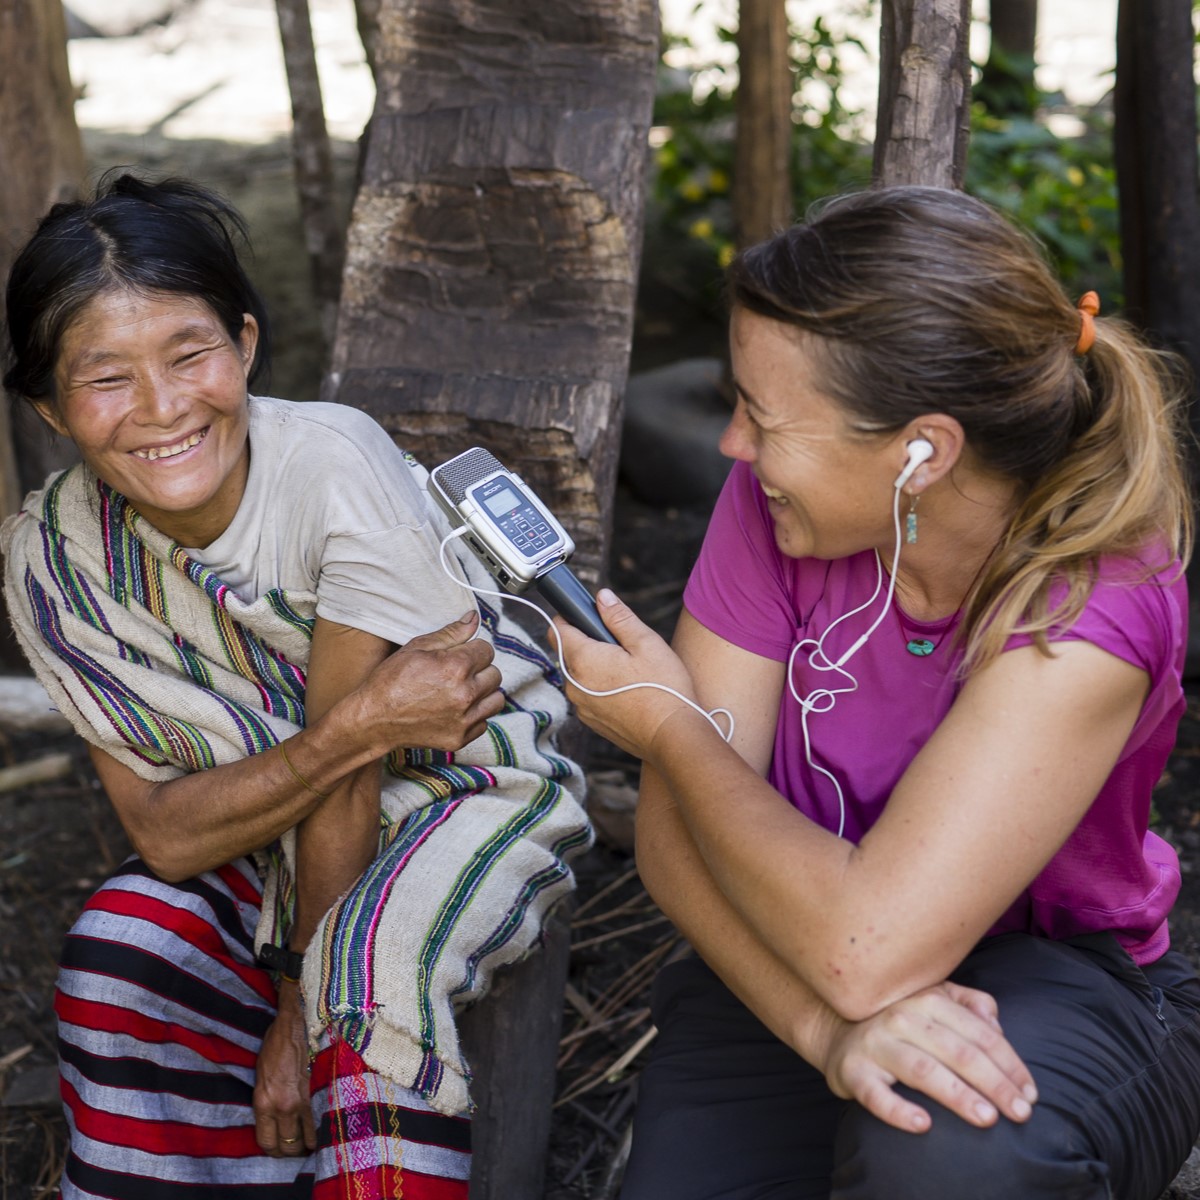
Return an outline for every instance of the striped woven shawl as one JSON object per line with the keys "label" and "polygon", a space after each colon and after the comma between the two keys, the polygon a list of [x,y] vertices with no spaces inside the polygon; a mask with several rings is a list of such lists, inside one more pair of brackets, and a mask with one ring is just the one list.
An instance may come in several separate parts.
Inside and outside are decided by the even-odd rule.
{"label": "striped woven shawl", "polygon": [[[451,1113],[467,1110],[469,1075],[454,1026],[455,1008],[483,993],[495,968],[523,957],[535,946],[546,913],[574,884],[567,861],[590,843],[578,768],[555,751],[551,735],[567,711],[551,665],[510,623],[484,607],[484,623],[493,641],[508,703],[483,736],[455,754],[412,749],[392,755],[384,778],[381,852],[351,891],[328,912],[309,947],[302,980],[312,1042],[327,1028],[346,1039],[374,1069],[422,1093],[434,1108]],[[247,604],[81,465],[57,477],[0,530],[9,611],[15,632],[40,681],[80,734],[148,780],[164,780],[255,755],[296,733],[304,724],[305,682],[316,596],[273,592]],[[294,889],[294,832],[259,854],[266,889],[256,942],[281,942],[286,935]]]}

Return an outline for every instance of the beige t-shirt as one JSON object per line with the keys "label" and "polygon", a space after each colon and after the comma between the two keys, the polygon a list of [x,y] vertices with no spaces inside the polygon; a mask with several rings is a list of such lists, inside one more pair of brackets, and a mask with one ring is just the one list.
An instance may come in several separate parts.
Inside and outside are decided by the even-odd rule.
{"label": "beige t-shirt", "polygon": [[[424,490],[426,471],[410,463],[374,419],[347,405],[250,397],[250,462],[246,491],[230,526],[208,547],[187,550],[247,602],[274,590],[316,593],[318,616],[371,633],[397,644],[439,628],[476,606],[471,594],[448,577],[439,564],[439,543],[449,527]],[[452,570],[456,556],[447,548]]]}

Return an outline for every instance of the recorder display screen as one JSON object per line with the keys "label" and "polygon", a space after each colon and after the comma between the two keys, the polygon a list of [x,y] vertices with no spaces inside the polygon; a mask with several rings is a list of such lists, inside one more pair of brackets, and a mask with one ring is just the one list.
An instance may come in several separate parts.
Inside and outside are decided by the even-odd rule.
{"label": "recorder display screen", "polygon": [[530,500],[513,485],[502,477],[496,477],[470,489],[470,493],[476,502],[485,508],[508,541],[530,561],[535,561],[549,549],[557,545],[560,540]]}
{"label": "recorder display screen", "polygon": [[502,517],[520,507],[522,502],[511,488],[507,487],[495,494],[487,497],[484,502],[491,513],[498,517]]}

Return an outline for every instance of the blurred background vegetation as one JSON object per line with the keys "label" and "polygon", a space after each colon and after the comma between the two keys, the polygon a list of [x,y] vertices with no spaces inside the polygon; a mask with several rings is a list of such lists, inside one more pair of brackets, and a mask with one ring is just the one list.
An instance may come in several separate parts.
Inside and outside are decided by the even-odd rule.
{"label": "blurred background vegetation", "polygon": [[[1071,103],[1061,92],[1042,91],[1035,85],[1032,57],[1010,56],[993,44],[986,62],[974,63],[966,189],[1008,213],[1042,239],[1069,292],[1099,291],[1108,310],[1121,307],[1123,296],[1117,188],[1113,153],[1112,72],[1106,72],[1102,99],[1092,104]],[[734,20],[717,20],[715,41],[677,33],[665,36],[652,135],[653,168],[646,223],[645,289],[669,288],[693,304],[699,329],[721,318],[720,271],[735,251],[731,189],[735,136],[736,55],[716,52],[735,42]],[[793,91],[791,172],[794,211],[801,215],[816,199],[870,184],[876,118],[848,97],[847,76],[854,62],[873,50],[844,28],[871,21],[877,0],[852,0],[838,7],[838,29],[822,14],[789,25]],[[682,56],[694,64],[686,70],[666,64]]]}

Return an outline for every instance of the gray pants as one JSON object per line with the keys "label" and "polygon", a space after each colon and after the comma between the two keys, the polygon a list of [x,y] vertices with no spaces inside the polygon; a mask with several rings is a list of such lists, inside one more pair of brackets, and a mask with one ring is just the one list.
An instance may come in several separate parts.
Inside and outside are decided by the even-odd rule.
{"label": "gray pants", "polygon": [[1002,1117],[991,1129],[977,1129],[929,1099],[907,1090],[933,1117],[931,1130],[919,1135],[898,1131],[829,1092],[821,1075],[773,1037],[698,959],[692,958],[665,968],[655,986],[654,1019],[661,1033],[640,1084],[632,1153],[620,1200],[1022,1200],[1052,1197],[1074,1200],[1155,1200],[1175,1176],[1200,1132],[1200,983],[1189,963],[1177,952],[1139,969],[1110,934],[1056,942],[1012,933],[983,941],[952,978],[995,995],[1005,1033],[1033,1074],[1041,1095],[1030,1121],[1017,1125]]}

